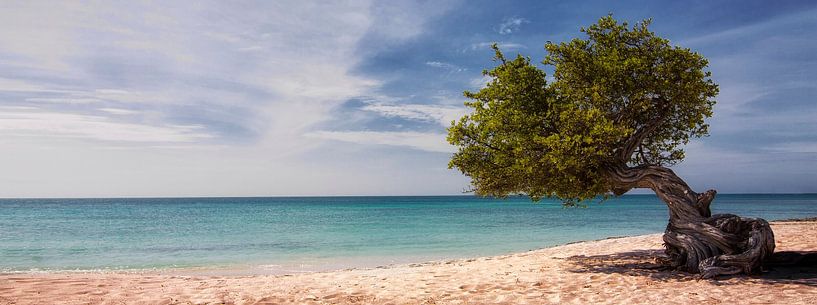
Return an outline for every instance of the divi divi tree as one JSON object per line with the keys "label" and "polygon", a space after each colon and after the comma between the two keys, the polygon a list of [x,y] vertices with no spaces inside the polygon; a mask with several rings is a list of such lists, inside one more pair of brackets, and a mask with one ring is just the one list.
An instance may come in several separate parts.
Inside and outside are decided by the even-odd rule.
{"label": "divi divi tree", "polygon": [[483,72],[492,79],[478,92],[465,92],[471,113],[454,122],[448,131],[448,141],[459,148],[448,165],[470,177],[473,190],[480,195],[502,197],[512,194],[526,194],[536,201],[544,197],[561,199],[565,205],[581,205],[588,200],[617,196],[637,187],[651,189],[669,208],[669,223],[663,236],[669,266],[708,278],[723,274],[754,273],[762,269],[773,253],[775,244],[772,230],[766,221],[727,214],[712,215],[709,209],[717,191],[695,192],[669,168],[684,159],[684,146],[691,139],[708,135],[708,125],[704,120],[711,116],[718,89],[707,70],[708,62],[703,56],[686,48],[675,46],[649,30],[649,20],[630,26],[625,22],[620,23],[611,16],[604,16],[595,24],[581,30],[587,38],[545,45],[547,55],[542,64],[553,68],[553,79],[548,81],[545,72],[521,55],[508,60],[495,44],[497,67]]}

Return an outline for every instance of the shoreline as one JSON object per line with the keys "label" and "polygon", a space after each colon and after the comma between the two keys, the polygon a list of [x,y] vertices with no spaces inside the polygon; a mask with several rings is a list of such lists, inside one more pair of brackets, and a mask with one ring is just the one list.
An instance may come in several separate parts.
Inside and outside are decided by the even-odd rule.
{"label": "shoreline", "polygon": [[[557,204],[533,204],[523,197],[504,200],[482,199],[463,196],[454,199],[433,197],[408,197],[404,199],[224,200],[213,198],[206,200],[59,200],[49,203],[36,200],[10,201],[2,205],[8,210],[5,225],[11,238],[3,239],[0,272],[8,273],[101,272],[177,272],[214,270],[208,274],[237,275],[296,273],[389,265],[509,254],[574,242],[621,236],[663,232],[667,224],[666,205],[642,196],[622,196],[586,209],[566,209]],[[817,215],[817,196],[770,196],[741,195],[721,197],[715,213],[725,212],[776,219],[810,217]]]}
{"label": "shoreline", "polygon": [[[654,258],[662,252],[660,233],[580,242],[504,255],[381,266],[295,274],[230,276],[182,274],[163,272],[123,273],[0,274],[0,304],[58,303],[63,304],[136,303],[190,304],[211,303],[262,304],[565,304],[607,303],[664,304],[708,303],[817,304],[817,270],[793,269],[776,269],[762,275],[727,277],[714,281],[698,281],[694,275],[673,271],[656,271]],[[777,241],[777,251],[817,251],[817,221],[772,221]]]}
{"label": "shoreline", "polygon": [[283,276],[301,274],[326,273],[346,271],[385,269],[408,266],[443,264],[448,264],[459,261],[472,261],[477,259],[509,256],[550,249],[558,247],[609,240],[655,235],[663,233],[647,233],[649,234],[613,236],[595,239],[574,241],[523,251],[516,251],[494,255],[478,256],[451,257],[424,259],[415,257],[411,258],[407,257],[399,259],[384,259],[385,263],[360,263],[359,259],[352,262],[335,263],[309,267],[316,267],[312,269],[304,265],[302,270],[285,269],[281,270],[273,270],[277,267],[295,267],[290,265],[264,264],[232,264],[185,267],[174,267],[103,269],[71,269],[49,270],[28,270],[0,271],[0,277],[20,275],[51,275],[70,274],[85,275],[90,274],[113,275],[147,275],[212,276]]}
{"label": "shoreline", "polygon": [[[362,264],[358,261],[351,260],[343,263],[331,263],[319,266],[310,266],[317,268],[310,269],[304,265],[301,270],[286,269],[274,270],[275,267],[281,267],[294,268],[294,265],[262,264],[231,264],[185,267],[167,267],[123,269],[80,269],[0,271],[0,276],[27,275],[72,274],[99,274],[150,275],[167,274],[183,276],[187,275],[192,276],[280,276],[300,274],[322,273],[359,270],[386,269],[395,267],[447,263],[463,260],[469,261],[483,258],[500,257],[545,250],[564,246],[618,239],[659,235],[664,234],[661,232],[644,234],[613,236],[595,239],[574,241],[523,251],[518,251],[495,255],[451,258],[421,259],[407,257],[395,260],[391,259],[383,259],[392,261],[387,263],[371,263]],[[769,221],[770,224],[781,225],[785,223],[817,223],[817,217],[784,219]]]}

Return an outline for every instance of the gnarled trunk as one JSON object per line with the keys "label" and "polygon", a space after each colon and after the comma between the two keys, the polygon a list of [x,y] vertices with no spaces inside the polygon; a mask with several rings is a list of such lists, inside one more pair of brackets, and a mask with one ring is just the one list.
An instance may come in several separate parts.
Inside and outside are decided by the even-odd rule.
{"label": "gnarled trunk", "polygon": [[648,166],[630,167],[618,165],[607,168],[616,194],[620,195],[633,188],[650,188],[668,205],[670,218],[663,238],[670,267],[694,273],[700,273],[702,278],[710,278],[720,275],[743,273],[752,274],[762,270],[773,253],[775,245],[773,233],[768,223],[764,219],[745,218],[729,214],[711,215],[710,205],[717,191],[713,190],[698,194],[691,190],[689,186],[670,169],[658,166]]}

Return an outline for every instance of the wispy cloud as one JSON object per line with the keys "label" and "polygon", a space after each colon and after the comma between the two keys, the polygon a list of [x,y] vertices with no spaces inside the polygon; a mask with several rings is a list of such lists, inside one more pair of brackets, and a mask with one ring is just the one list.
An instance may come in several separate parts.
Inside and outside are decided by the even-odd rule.
{"label": "wispy cloud", "polygon": [[[105,117],[77,114],[35,111],[24,111],[6,108],[0,108],[0,137],[22,137],[27,136],[84,139],[99,141],[134,142],[154,143],[159,142],[196,142],[212,138],[212,135],[206,133],[200,125],[159,125],[155,126],[114,121]],[[110,111],[115,109],[106,109]]]}
{"label": "wispy cloud", "polygon": [[444,14],[457,5],[459,1],[439,1],[427,2],[419,1],[375,2],[370,5],[369,10],[375,20],[376,25],[371,28],[371,34],[385,38],[391,42],[395,40],[401,41],[415,37],[422,34],[427,21]]}
{"label": "wispy cloud", "polygon": [[530,22],[526,19],[517,17],[510,17],[504,19],[502,23],[500,23],[497,30],[499,34],[505,35],[510,34],[519,30],[522,24]]}
{"label": "wispy cloud", "polygon": [[[271,3],[256,8],[229,6],[217,2],[203,3],[195,8],[159,3],[102,4],[91,6],[75,3],[40,3],[34,1],[7,5],[0,13],[0,65],[0,105],[36,105],[52,112],[68,112],[81,116],[105,116],[108,122],[136,125],[148,122],[144,127],[194,124],[217,138],[254,134],[260,143],[268,139],[297,146],[309,145],[298,137],[310,127],[329,118],[332,109],[351,97],[363,94],[378,85],[378,81],[354,75],[350,71],[359,59],[355,54],[356,43],[374,26],[372,16],[368,15],[369,3],[345,4],[321,4],[322,9],[316,11],[313,5],[295,1]],[[225,123],[246,131],[239,133],[222,132]],[[113,136],[127,134],[111,130],[111,136],[95,135],[96,139],[118,140]],[[237,119],[230,113],[243,112],[245,117]],[[190,141],[195,138],[165,137]]]}
{"label": "wispy cloud", "polygon": [[68,97],[50,98],[35,98],[25,98],[25,101],[35,103],[42,103],[65,104],[85,104],[98,103],[103,101],[96,98],[72,98]]}
{"label": "wispy cloud", "polygon": [[[758,34],[767,32],[771,29],[787,29],[796,28],[806,24],[817,22],[817,9],[811,9],[781,16],[762,21],[731,28],[716,32],[694,37],[689,37],[678,41],[678,45],[692,47],[702,46],[713,43],[717,44],[728,43],[732,41],[750,39],[749,37],[755,37],[762,36]],[[765,39],[775,38],[772,35],[764,38]]]}
{"label": "wispy cloud", "polygon": [[436,68],[448,70],[452,72],[460,72],[467,71],[467,69],[453,64],[444,62],[436,61],[427,61],[425,64],[428,66]]}
{"label": "wispy cloud", "polygon": [[309,137],[354,143],[364,145],[383,145],[407,147],[424,151],[450,153],[454,151],[453,147],[445,141],[446,135],[441,133],[403,131],[396,132],[382,131],[318,131],[306,134]]}
{"label": "wispy cloud", "polygon": [[469,83],[469,84],[472,88],[481,89],[487,87],[487,84],[493,80],[493,78],[487,75],[480,76],[482,77],[472,79]]}
{"label": "wispy cloud", "polygon": [[397,117],[405,119],[432,122],[436,122],[444,127],[448,127],[452,121],[466,114],[467,110],[463,107],[457,107],[441,105],[405,104],[395,104],[371,103],[361,108],[362,110],[374,112],[387,117]]}
{"label": "wispy cloud", "polygon": [[783,143],[771,146],[767,146],[765,149],[772,151],[776,151],[792,153],[802,153],[817,154],[817,141],[812,142],[793,142]]}
{"label": "wispy cloud", "polygon": [[[813,68],[817,62],[813,55],[817,50],[817,40],[805,38],[814,35],[814,31],[804,33],[801,29],[817,27],[817,10],[812,9],[778,16],[757,22],[744,24],[717,32],[681,40],[680,45],[691,46],[709,58],[713,77],[721,86],[710,129],[713,135],[728,135],[741,143],[744,149],[767,150],[768,141],[774,141],[774,147],[787,147],[786,142],[799,143],[804,137],[817,131],[813,115],[806,115],[817,111],[817,104],[813,103],[817,85],[807,80],[814,78]],[[803,147],[801,143],[790,147]]]}
{"label": "wispy cloud", "polygon": [[[391,48],[423,33],[428,20],[444,13],[457,2],[383,3],[364,0],[339,3],[291,1],[260,2],[249,5],[237,5],[214,1],[202,1],[193,6],[161,2],[80,3],[32,1],[4,4],[0,14],[0,131],[0,165],[8,170],[0,174],[0,196],[94,195],[265,194],[310,193],[316,190],[288,182],[315,177],[302,169],[317,160],[326,159],[319,148],[329,143],[329,137],[304,136],[331,119],[338,107],[351,98],[376,94],[383,81],[354,71],[368,53],[360,51],[362,42]],[[55,187],[77,177],[75,164],[88,164],[90,159],[108,162],[87,165],[83,182],[66,189]],[[419,134],[406,134],[408,147],[434,147]],[[11,183],[23,174],[40,183],[28,185]],[[59,165],[39,152],[59,150]],[[251,187],[230,181],[236,177],[258,182]],[[167,181],[188,181],[180,190],[159,185],[180,185]],[[382,134],[380,143],[397,143]],[[128,166],[135,160],[144,161],[144,166]],[[378,52],[378,48],[366,48],[367,52]],[[312,160],[303,159],[312,152]]]}
{"label": "wispy cloud", "polygon": [[139,111],[132,110],[117,108],[99,108],[98,110],[117,115],[131,115],[138,114],[141,112]]}

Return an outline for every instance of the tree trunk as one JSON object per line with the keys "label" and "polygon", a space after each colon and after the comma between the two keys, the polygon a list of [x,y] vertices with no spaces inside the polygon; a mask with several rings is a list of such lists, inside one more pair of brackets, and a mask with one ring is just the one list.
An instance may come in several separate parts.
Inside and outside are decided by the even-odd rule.
{"label": "tree trunk", "polygon": [[669,265],[674,268],[693,273],[700,273],[701,278],[711,278],[716,276],[743,273],[750,274],[763,271],[773,253],[775,245],[773,233],[767,221],[760,219],[740,217],[736,215],[726,214],[711,215],[710,205],[717,191],[713,190],[698,194],[692,191],[689,186],[670,169],[658,166],[647,166],[629,167],[620,165],[607,168],[614,191],[618,196],[633,188],[651,188],[669,208],[669,222],[663,238]]}

